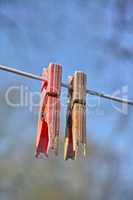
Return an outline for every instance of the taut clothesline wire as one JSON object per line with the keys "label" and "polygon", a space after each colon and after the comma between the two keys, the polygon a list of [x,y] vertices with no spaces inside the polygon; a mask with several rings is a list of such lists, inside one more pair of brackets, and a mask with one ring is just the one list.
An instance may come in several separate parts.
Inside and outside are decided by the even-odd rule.
{"label": "taut clothesline wire", "polygon": [[[95,92],[97,91],[87,89],[86,92],[86,93],[91,95],[96,96],[107,99],[121,103],[127,104],[133,106],[133,101],[129,100],[116,97],[108,95],[98,92]],[[15,69],[14,68],[1,65],[0,66],[0,70],[1,70],[13,73],[18,75],[27,77],[33,79],[43,81],[45,81],[43,77],[36,75],[34,75],[34,74],[19,70]],[[65,88],[69,88],[68,84],[62,83],[61,86]]]}

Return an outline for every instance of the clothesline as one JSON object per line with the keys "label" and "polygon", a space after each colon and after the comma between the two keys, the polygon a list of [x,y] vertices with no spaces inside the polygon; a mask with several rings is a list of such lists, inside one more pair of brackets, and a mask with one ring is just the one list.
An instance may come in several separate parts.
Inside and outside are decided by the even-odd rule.
{"label": "clothesline", "polygon": [[[0,70],[7,71],[5,72],[10,72],[15,74],[29,78],[41,81],[45,81],[43,77],[30,73],[24,71],[18,70],[14,68],[1,65],[0,66]],[[131,100],[124,99],[122,98],[116,97],[102,93],[92,90],[88,89],[86,91],[87,94],[100,97],[103,98],[114,101],[121,103],[127,104],[133,106],[133,101]],[[61,86],[65,88],[69,88],[68,84],[62,82]]]}

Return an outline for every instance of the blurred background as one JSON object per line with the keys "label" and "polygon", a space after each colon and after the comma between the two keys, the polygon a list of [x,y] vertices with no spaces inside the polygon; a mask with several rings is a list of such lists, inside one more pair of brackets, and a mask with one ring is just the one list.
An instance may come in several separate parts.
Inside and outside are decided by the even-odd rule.
{"label": "blurred background", "polygon": [[[133,108],[129,107],[124,108],[127,112],[123,112],[123,106],[97,97],[88,96],[87,121],[88,155],[86,161],[63,161],[63,138],[65,134],[66,98],[67,92],[64,88],[62,91],[62,112],[60,155],[57,159],[52,156],[48,159],[38,160],[34,158],[38,111],[38,106],[39,98],[35,94],[40,91],[40,82],[21,77],[0,71],[0,76],[0,200],[37,200],[46,199],[51,200],[55,199],[62,200],[70,199],[97,200],[133,200],[133,136],[132,132],[133,128]],[[121,97],[126,97],[133,99],[132,87],[133,82],[132,78],[133,70],[133,0],[79,0],[40,0],[36,1],[32,0],[0,0],[0,64],[10,66],[40,75],[43,68],[47,66],[50,61],[63,64],[63,81],[67,83],[67,77],[79,69],[85,71],[88,76],[88,88],[94,90]],[[7,91],[11,87],[16,87],[23,88],[23,93],[28,96],[28,103],[15,107],[8,104],[6,98]],[[10,93],[10,101],[15,104],[19,104],[21,97],[20,90],[13,89]],[[31,98],[33,103],[31,108]]]}

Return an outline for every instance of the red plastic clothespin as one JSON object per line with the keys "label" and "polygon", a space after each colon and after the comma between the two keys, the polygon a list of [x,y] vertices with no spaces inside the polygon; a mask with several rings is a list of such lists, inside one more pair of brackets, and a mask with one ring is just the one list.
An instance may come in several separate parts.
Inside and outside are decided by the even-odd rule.
{"label": "red plastic clothespin", "polygon": [[49,64],[48,68],[44,69],[43,76],[46,81],[45,80],[42,84],[41,93],[41,100],[39,117],[38,126],[38,130],[36,144],[36,157],[37,157],[41,154],[46,154],[44,155],[48,157],[48,153],[50,148],[51,149],[56,153],[54,154],[58,155],[58,150],[60,122],[60,98],[61,88],[62,70],[62,66],[58,64]]}

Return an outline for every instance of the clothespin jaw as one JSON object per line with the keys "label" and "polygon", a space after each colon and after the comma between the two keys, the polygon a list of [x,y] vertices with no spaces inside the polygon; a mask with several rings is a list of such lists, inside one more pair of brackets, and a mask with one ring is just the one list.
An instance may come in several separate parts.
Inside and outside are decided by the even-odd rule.
{"label": "clothespin jaw", "polygon": [[75,160],[81,149],[82,150],[83,150],[84,157],[86,154],[86,89],[87,77],[85,73],[79,71],[78,70],[70,80],[69,78],[69,89],[68,94],[69,92],[68,99],[67,115],[66,130],[65,144],[64,153],[64,159],[66,160],[70,159]]}
{"label": "clothespin jaw", "polygon": [[36,157],[37,157],[41,154],[45,154],[45,156],[48,156],[48,153],[51,148],[54,151],[57,156],[58,152],[59,140],[60,122],[60,98],[61,88],[62,70],[62,66],[58,64],[49,64],[48,68],[43,71],[43,76],[46,81],[45,80],[42,84],[41,91],[41,100],[39,116],[38,125],[38,129],[36,145]]}

